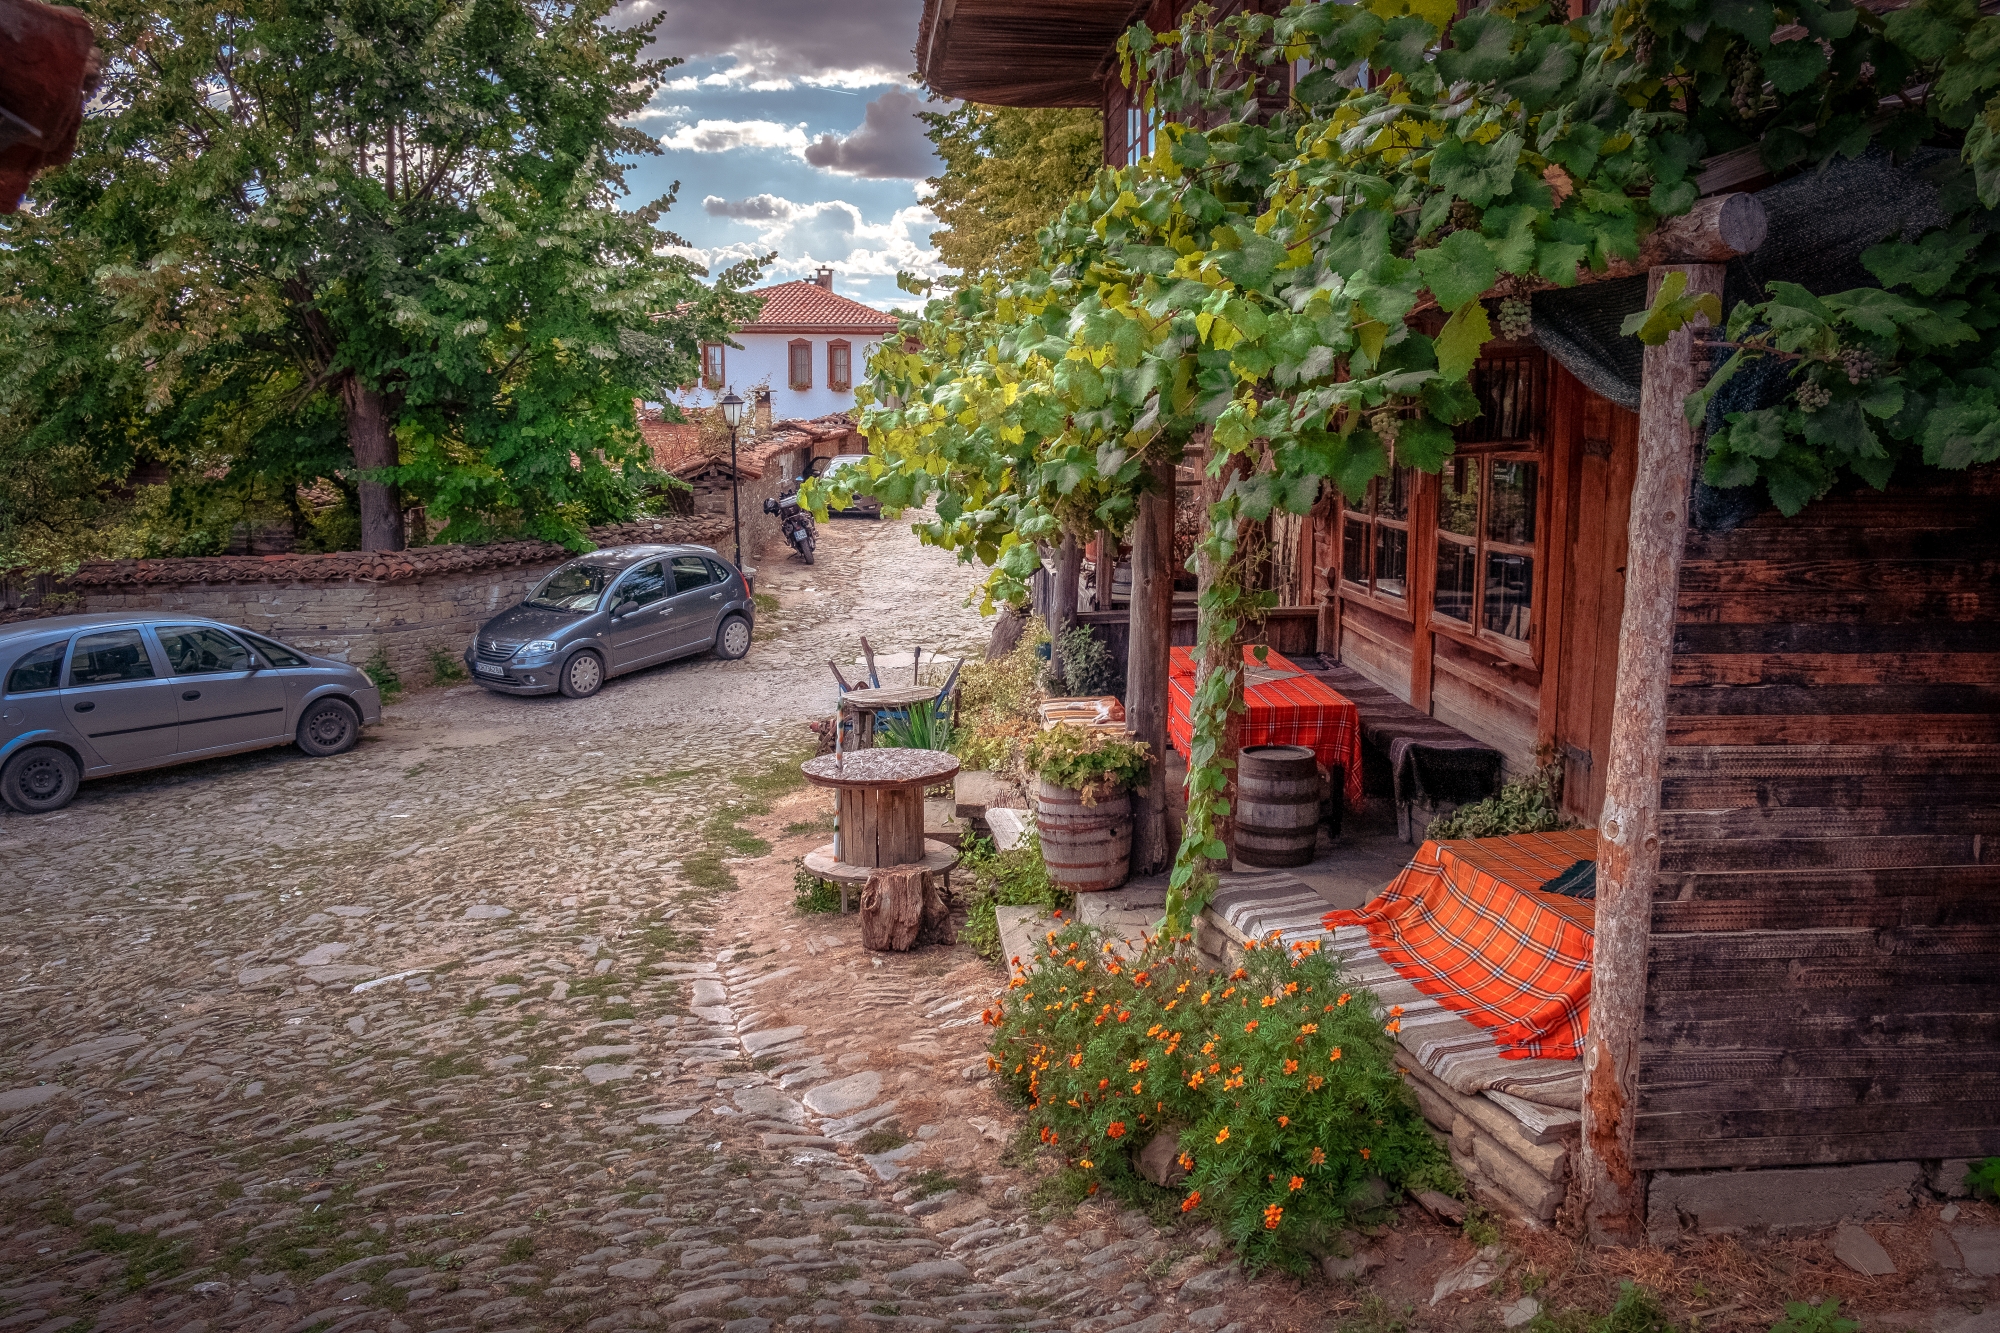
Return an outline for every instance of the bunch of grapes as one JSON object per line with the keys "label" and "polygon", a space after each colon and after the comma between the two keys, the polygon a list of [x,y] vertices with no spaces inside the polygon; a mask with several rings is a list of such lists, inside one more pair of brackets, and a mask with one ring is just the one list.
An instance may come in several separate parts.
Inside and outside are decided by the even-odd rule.
{"label": "bunch of grapes", "polygon": [[1747,120],[1755,115],[1761,98],[1762,78],[1761,65],[1754,51],[1748,45],[1739,45],[1731,50],[1727,62],[1730,84],[1732,110],[1739,118]]}
{"label": "bunch of grapes", "polygon": [[1808,380],[1800,385],[1795,396],[1802,412],[1813,413],[1824,407],[1830,402],[1831,394],[1827,388],[1815,381]]}
{"label": "bunch of grapes", "polygon": [[1477,209],[1465,199],[1455,199],[1451,204],[1448,217],[1448,231],[1466,230],[1477,230],[1480,225],[1480,217]]}
{"label": "bunch of grapes", "polygon": [[1393,460],[1394,452],[1399,426],[1399,418],[1393,409],[1385,407],[1377,410],[1368,417],[1368,425],[1381,441]]}
{"label": "bunch of grapes", "polygon": [[1654,34],[1650,27],[1640,26],[1633,38],[1632,51],[1634,59],[1638,66],[1643,69],[1650,67],[1653,58],[1655,42]]}
{"label": "bunch of grapes", "polygon": [[1848,348],[1841,351],[1838,358],[1843,365],[1850,384],[1857,386],[1874,375],[1877,368],[1873,355],[1867,350],[1859,348]]}
{"label": "bunch of grapes", "polygon": [[1522,341],[1529,337],[1533,328],[1531,305],[1525,297],[1510,296],[1499,300],[1496,310],[1495,329],[1500,338],[1510,341]]}

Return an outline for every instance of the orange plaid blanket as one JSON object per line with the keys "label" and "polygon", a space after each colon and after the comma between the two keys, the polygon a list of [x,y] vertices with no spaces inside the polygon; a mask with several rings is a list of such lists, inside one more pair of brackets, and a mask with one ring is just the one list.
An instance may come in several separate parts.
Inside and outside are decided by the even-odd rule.
{"label": "orange plaid blanket", "polygon": [[1502,1058],[1578,1059],[1587,1027],[1594,930],[1594,903],[1539,892],[1536,887],[1596,852],[1596,834],[1587,830],[1422,844],[1415,858],[1378,897],[1357,911],[1331,911],[1322,919],[1326,928],[1362,925],[1380,958],[1419,989],[1479,1026],[1492,1030]]}
{"label": "orange plaid blanket", "polygon": [[[1344,768],[1344,800],[1347,809],[1359,809],[1362,803],[1362,736],[1358,708],[1350,701],[1273,650],[1263,662],[1258,661],[1254,645],[1243,646],[1246,667],[1243,745],[1295,745],[1312,749],[1320,765]],[[1170,654],[1168,734],[1173,745],[1184,757],[1190,753],[1197,664],[1189,648],[1173,647]]]}

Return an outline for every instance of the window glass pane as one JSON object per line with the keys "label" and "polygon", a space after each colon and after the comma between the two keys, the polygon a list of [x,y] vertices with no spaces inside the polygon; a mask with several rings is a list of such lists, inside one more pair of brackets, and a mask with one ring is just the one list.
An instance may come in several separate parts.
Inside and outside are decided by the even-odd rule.
{"label": "window glass pane", "polygon": [[1410,495],[1413,483],[1412,470],[1406,467],[1397,467],[1392,470],[1389,476],[1377,479],[1375,483],[1378,501],[1377,512],[1379,516],[1402,521],[1407,521]]}
{"label": "window glass pane", "polygon": [[179,675],[238,671],[248,670],[252,663],[249,651],[227,635],[213,628],[196,626],[162,626],[157,631],[172,671]]}
{"label": "window glass pane", "polygon": [[1484,606],[1484,627],[1493,633],[1525,643],[1529,638],[1533,569],[1531,557],[1489,551],[1486,563],[1486,582]]}
{"label": "window glass pane", "polygon": [[1489,540],[1515,545],[1533,545],[1538,465],[1532,461],[1495,460],[1490,463],[1489,491],[1487,510],[1487,536]]}
{"label": "window glass pane", "polygon": [[245,633],[242,637],[273,666],[288,668],[304,667],[309,665],[308,660],[296,651],[266,637]]}
{"label": "window glass pane", "polygon": [[73,687],[127,680],[152,678],[155,672],[138,630],[125,629],[84,635],[77,639],[71,658],[70,681]]}
{"label": "window glass pane", "polygon": [[1406,596],[1408,533],[1404,530],[1381,526],[1376,528],[1375,541],[1375,589],[1379,593],[1400,598]]}
{"label": "window glass pane", "polygon": [[647,605],[667,595],[669,588],[667,577],[662,562],[654,561],[643,565],[631,571],[619,585],[618,602],[633,601],[642,606]]}
{"label": "window glass pane", "polygon": [[55,689],[59,680],[61,660],[65,646],[64,642],[59,641],[33,650],[18,660],[9,672],[6,681],[6,692],[11,694]]}
{"label": "window glass pane", "polygon": [[1349,581],[1364,585],[1368,582],[1367,571],[1368,537],[1371,526],[1365,521],[1350,517],[1343,523],[1342,540],[1342,577]]}
{"label": "window glass pane", "polygon": [[1438,542],[1435,609],[1439,615],[1470,624],[1473,618],[1473,608],[1477,585],[1475,548],[1440,536]]}
{"label": "window glass pane", "polygon": [[1476,535],[1481,459],[1468,457],[1454,457],[1446,461],[1441,477],[1438,523],[1440,530],[1470,537]]}
{"label": "window glass pane", "polygon": [[831,385],[836,388],[847,386],[850,382],[850,347],[842,345],[834,345],[829,347],[829,372]]}
{"label": "window glass pane", "polygon": [[528,600],[529,605],[552,609],[588,612],[597,610],[600,598],[610,582],[613,571],[603,566],[578,563],[564,565],[552,572]]}
{"label": "window glass pane", "polygon": [[713,581],[712,570],[708,562],[698,556],[680,556],[671,560],[676,592],[683,592],[706,586]]}
{"label": "window glass pane", "polygon": [[790,347],[790,383],[793,388],[811,387],[811,348],[809,344],[801,344]]}

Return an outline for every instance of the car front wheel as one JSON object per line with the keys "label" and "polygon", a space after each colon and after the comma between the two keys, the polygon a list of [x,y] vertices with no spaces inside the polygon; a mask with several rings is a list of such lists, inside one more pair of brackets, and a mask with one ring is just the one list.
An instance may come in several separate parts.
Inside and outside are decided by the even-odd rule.
{"label": "car front wheel", "polygon": [[74,797],[80,782],[80,770],[75,760],[66,752],[53,747],[39,746],[25,749],[11,758],[0,772],[0,796],[10,808],[25,814],[47,813],[62,808]]}
{"label": "car front wheel", "polygon": [[359,718],[353,707],[338,699],[323,699],[309,706],[299,723],[296,735],[297,748],[314,757],[329,757],[350,750],[358,741],[361,729]]}
{"label": "car front wheel", "polygon": [[587,698],[598,692],[604,680],[604,671],[601,659],[594,652],[584,651],[576,654],[564,665],[558,685],[562,694],[572,699]]}
{"label": "car front wheel", "polygon": [[714,648],[714,655],[725,660],[739,659],[746,655],[751,645],[752,633],[749,623],[741,616],[731,615],[723,620],[719,628]]}

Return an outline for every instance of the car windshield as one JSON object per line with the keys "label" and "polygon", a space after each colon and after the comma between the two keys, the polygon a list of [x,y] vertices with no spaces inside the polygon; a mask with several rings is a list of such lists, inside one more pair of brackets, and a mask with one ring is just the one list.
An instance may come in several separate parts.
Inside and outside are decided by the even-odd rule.
{"label": "car windshield", "polygon": [[585,612],[597,610],[602,596],[618,571],[601,565],[575,562],[560,567],[551,573],[528,599],[527,605],[550,609]]}

